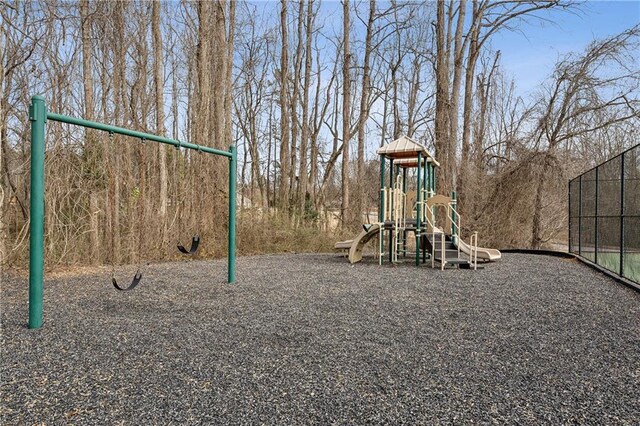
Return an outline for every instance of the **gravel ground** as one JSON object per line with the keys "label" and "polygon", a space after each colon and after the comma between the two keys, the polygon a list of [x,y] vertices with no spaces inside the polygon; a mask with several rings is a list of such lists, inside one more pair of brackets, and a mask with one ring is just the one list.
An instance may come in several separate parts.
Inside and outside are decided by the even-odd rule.
{"label": "gravel ground", "polygon": [[502,260],[481,271],[452,270],[442,271],[405,265],[379,267],[371,261],[353,266],[336,255],[288,255],[245,257],[238,259],[238,285],[226,285],[225,261],[174,262],[149,266],[139,287],[128,294],[114,291],[107,272],[47,279],[45,293],[45,326],[37,331],[27,329],[27,284],[25,278],[5,277],[1,292],[1,383],[0,424],[106,424],[273,423],[285,424],[440,423],[569,423],[640,424],[640,295],[573,260],[507,253]]}

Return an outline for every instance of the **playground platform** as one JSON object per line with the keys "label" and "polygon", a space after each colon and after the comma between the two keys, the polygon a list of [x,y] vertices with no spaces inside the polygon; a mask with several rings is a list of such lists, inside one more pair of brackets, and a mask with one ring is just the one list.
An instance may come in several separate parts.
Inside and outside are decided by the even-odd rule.
{"label": "playground platform", "polygon": [[[238,258],[237,284],[227,284],[225,260],[166,263],[148,266],[143,283],[133,291],[124,293],[113,290],[109,269],[84,274],[48,275],[45,281],[45,326],[38,330],[27,330],[27,279],[5,274],[1,285],[0,389],[0,424],[135,424],[260,423],[277,424],[448,423],[572,423],[639,424],[640,414],[638,355],[640,351],[640,294],[572,259],[505,253],[501,261],[484,270],[435,270],[427,267],[379,265],[371,258],[353,266],[335,254],[275,255]],[[122,277],[133,275],[133,267],[117,270]]]}

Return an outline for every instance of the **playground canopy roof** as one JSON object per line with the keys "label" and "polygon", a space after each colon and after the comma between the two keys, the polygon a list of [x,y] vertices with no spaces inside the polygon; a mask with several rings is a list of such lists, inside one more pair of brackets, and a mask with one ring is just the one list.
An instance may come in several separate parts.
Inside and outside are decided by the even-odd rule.
{"label": "playground canopy roof", "polygon": [[418,153],[422,154],[423,158],[437,166],[439,166],[439,164],[431,154],[427,151],[426,147],[407,136],[403,136],[377,150],[377,155],[385,155],[386,157],[399,161],[394,161],[394,164],[401,165],[405,167],[415,167],[417,164],[417,159]]}

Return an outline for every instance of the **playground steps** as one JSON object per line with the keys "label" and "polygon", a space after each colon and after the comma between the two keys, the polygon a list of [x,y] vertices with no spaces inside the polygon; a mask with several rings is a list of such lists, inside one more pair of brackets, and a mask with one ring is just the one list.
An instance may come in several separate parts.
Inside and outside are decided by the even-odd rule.
{"label": "playground steps", "polygon": [[[469,269],[473,266],[468,259],[458,257],[460,253],[452,240],[450,235],[445,234],[444,248],[445,252],[444,260],[446,261],[446,266],[456,267],[464,269]],[[434,234],[425,234],[427,242],[427,247],[430,253],[432,248],[434,249],[434,258],[436,262],[441,263],[442,261],[442,233],[435,233],[435,241],[432,241],[434,237]]]}

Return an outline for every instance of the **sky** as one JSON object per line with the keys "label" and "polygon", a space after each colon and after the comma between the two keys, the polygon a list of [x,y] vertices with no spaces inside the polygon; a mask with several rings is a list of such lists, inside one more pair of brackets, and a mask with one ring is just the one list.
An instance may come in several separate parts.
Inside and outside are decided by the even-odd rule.
{"label": "sky", "polygon": [[[527,22],[519,24],[519,32],[502,31],[494,35],[491,40],[491,49],[501,51],[501,64],[507,77],[513,76],[516,81],[516,91],[525,99],[552,73],[555,63],[564,55],[571,52],[582,52],[592,41],[617,34],[640,23],[640,0],[618,0],[600,1],[584,0],[580,6],[569,11],[556,9],[540,12],[541,20],[531,19]],[[322,19],[325,24],[324,31],[333,34],[338,34],[341,30],[342,5],[338,0],[324,0],[322,4]],[[353,0],[353,3],[362,5],[363,1]],[[379,0],[379,6],[386,0]],[[640,70],[640,52],[638,66]]]}
{"label": "sky", "polygon": [[586,1],[578,13],[558,11],[548,13],[544,16],[555,23],[534,21],[521,26],[522,33],[504,32],[495,35],[492,41],[492,48],[501,51],[501,63],[507,74],[515,78],[518,92],[525,97],[533,91],[547,77],[552,73],[554,64],[562,56],[570,52],[581,52],[594,40],[617,34],[640,23],[640,0],[626,1]]}

